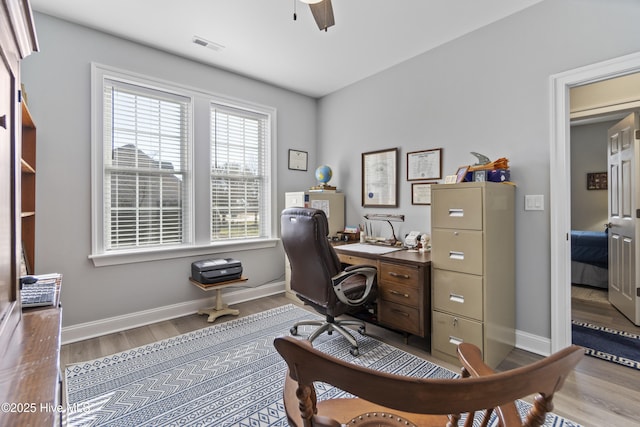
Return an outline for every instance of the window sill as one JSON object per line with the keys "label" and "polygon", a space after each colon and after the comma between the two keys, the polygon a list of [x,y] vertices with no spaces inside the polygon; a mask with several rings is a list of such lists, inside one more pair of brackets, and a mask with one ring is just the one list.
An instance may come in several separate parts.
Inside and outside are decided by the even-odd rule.
{"label": "window sill", "polygon": [[89,259],[93,261],[95,267],[99,267],[161,260],[213,254],[240,251],[270,248],[275,247],[280,239],[271,238],[269,239],[263,239],[223,242],[215,244],[203,245],[184,246],[167,248],[153,248],[142,250],[113,251],[108,253],[94,254],[89,255]]}

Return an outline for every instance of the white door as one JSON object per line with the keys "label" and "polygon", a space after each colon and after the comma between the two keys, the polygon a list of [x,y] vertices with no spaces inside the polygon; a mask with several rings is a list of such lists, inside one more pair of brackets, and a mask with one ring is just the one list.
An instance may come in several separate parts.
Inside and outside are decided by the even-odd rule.
{"label": "white door", "polygon": [[609,183],[608,187],[609,207],[608,241],[609,247],[609,301],[636,325],[640,325],[640,290],[637,274],[638,256],[637,245],[639,240],[636,234],[639,228],[636,223],[639,216],[638,205],[639,201],[638,194],[640,188],[638,159],[639,151],[637,147],[639,133],[638,129],[640,121],[638,113],[632,113],[608,130],[608,161]]}

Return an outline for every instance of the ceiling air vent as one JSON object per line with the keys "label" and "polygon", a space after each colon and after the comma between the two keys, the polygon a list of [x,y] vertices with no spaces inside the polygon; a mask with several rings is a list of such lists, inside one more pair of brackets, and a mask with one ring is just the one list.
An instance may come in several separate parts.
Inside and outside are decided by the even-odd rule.
{"label": "ceiling air vent", "polygon": [[207,40],[201,37],[195,36],[194,36],[192,42],[193,40],[193,43],[201,46],[206,47],[212,50],[217,51],[224,49],[224,46],[220,44]]}

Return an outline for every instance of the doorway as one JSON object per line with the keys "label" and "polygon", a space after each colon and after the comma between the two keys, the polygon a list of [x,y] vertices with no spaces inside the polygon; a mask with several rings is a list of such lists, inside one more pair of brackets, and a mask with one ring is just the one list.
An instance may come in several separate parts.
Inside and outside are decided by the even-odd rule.
{"label": "doorway", "polygon": [[550,207],[551,299],[551,353],[571,345],[571,287],[570,252],[571,248],[570,233],[571,229],[570,182],[570,147],[569,94],[570,88],[640,72],[640,52],[573,70],[552,76],[550,80],[551,102],[550,171]]}

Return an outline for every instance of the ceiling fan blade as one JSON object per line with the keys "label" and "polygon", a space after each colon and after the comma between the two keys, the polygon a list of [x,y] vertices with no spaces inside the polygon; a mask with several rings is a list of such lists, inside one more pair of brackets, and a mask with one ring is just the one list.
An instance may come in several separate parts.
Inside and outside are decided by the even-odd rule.
{"label": "ceiling fan blade", "polygon": [[309,4],[311,10],[315,20],[320,30],[327,30],[327,28],[332,26],[335,24],[331,0],[324,0],[320,2],[313,4]]}

